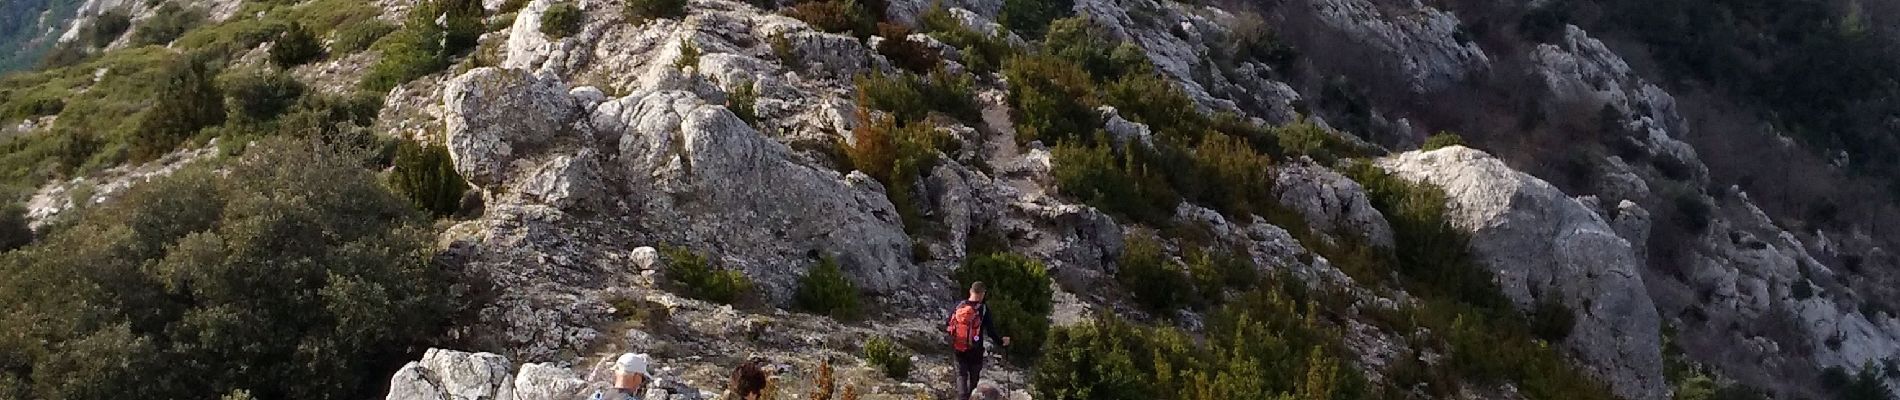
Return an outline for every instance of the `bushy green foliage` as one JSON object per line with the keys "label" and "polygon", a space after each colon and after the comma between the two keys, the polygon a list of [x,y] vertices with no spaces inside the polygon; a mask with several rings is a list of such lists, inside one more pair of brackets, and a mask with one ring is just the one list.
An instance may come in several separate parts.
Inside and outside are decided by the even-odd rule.
{"label": "bushy green foliage", "polygon": [[1016,31],[1027,38],[1040,37],[1052,21],[1073,13],[1073,0],[1004,0],[998,16],[998,22],[1005,27]]}
{"label": "bushy green foliage", "polygon": [[1302,118],[1294,123],[1274,128],[1279,147],[1291,155],[1305,155],[1323,162],[1356,155],[1355,149],[1341,138],[1321,127]]}
{"label": "bushy green foliage", "polygon": [[623,11],[624,16],[633,24],[641,24],[653,19],[677,19],[685,17],[688,0],[628,0]]}
{"label": "bushy green foliage", "polygon": [[1115,107],[1119,115],[1131,121],[1145,124],[1161,136],[1187,143],[1192,143],[1206,136],[1211,127],[1208,118],[1202,116],[1193,102],[1172,82],[1152,73],[1139,73],[1124,76],[1109,83],[1104,87],[1102,100],[1108,105]]}
{"label": "bushy green foliage", "polygon": [[1830,367],[1824,370],[1821,376],[1822,386],[1828,389],[1830,395],[1836,400],[1889,400],[1893,399],[1885,382],[1885,378],[1880,376],[1878,367],[1871,363],[1851,373],[1841,367]]}
{"label": "bushy green foliage", "polygon": [[725,304],[733,304],[752,291],[754,286],[752,282],[743,272],[724,268],[711,263],[706,256],[682,247],[667,247],[662,250],[662,255],[667,262],[665,272],[670,278],[687,296],[702,300]]}
{"label": "bushy green foliage", "polygon": [[889,116],[873,118],[861,111],[852,132],[853,138],[851,145],[845,149],[853,167],[884,184],[887,196],[896,208],[908,232],[915,233],[925,224],[915,189],[922,175],[938,161],[937,149],[946,139],[929,124],[920,121],[899,126],[897,120]]}
{"label": "bushy green foliage", "polygon": [[1230,289],[1244,291],[1253,288],[1259,280],[1259,273],[1251,260],[1228,252],[1207,248],[1196,248],[1187,252],[1187,270],[1201,302],[1208,304],[1220,303],[1226,299],[1226,291]]}
{"label": "bushy green foliage", "polygon": [[[382,57],[364,76],[359,84],[362,89],[374,92],[385,92],[396,86],[445,69],[451,64],[451,58],[472,49],[484,28],[482,24],[483,10],[479,0],[430,0],[419,4],[413,9],[401,28],[380,38],[373,47],[381,52]],[[443,22],[438,24],[438,16]]]}
{"label": "bushy green foliage", "polygon": [[468,188],[467,182],[455,171],[448,149],[440,145],[424,145],[405,140],[399,144],[393,161],[394,167],[390,176],[391,186],[415,207],[438,217],[445,217],[453,214],[460,209],[462,199]]}
{"label": "bushy green foliage", "polygon": [[583,11],[572,2],[559,2],[548,7],[544,12],[541,18],[541,32],[553,38],[563,38],[578,33],[582,25],[585,15]]}
{"label": "bushy green foliage", "polygon": [[373,18],[355,22],[336,28],[331,35],[331,51],[337,54],[351,54],[368,49],[380,39],[397,30],[396,26]]}
{"label": "bushy green foliage", "polygon": [[1053,291],[1047,270],[1041,263],[1020,255],[1005,253],[974,255],[966,258],[963,265],[951,274],[960,289],[954,294],[960,298],[972,282],[983,281],[988,287],[987,305],[993,322],[1002,335],[1011,337],[1013,344],[1007,347],[1007,354],[1012,360],[1026,364],[1037,359],[1042,352],[1040,347],[1049,328]]}
{"label": "bushy green foliage", "polygon": [[907,73],[885,74],[876,72],[856,78],[855,85],[859,92],[859,101],[862,105],[892,114],[898,121],[921,121],[931,112],[941,112],[964,121],[975,121],[980,119],[980,109],[975,101],[971,82],[967,76],[952,74],[942,70],[933,70],[926,77]]}
{"label": "bushy green foliage", "polygon": [[34,239],[34,233],[30,228],[25,207],[17,204],[0,207],[0,253],[13,250],[28,245]]}
{"label": "bushy green foliage", "polygon": [[270,120],[291,108],[306,91],[306,87],[292,76],[279,71],[251,69],[227,73],[220,77],[218,84],[224,93],[226,113],[232,120],[243,122],[256,122]]}
{"label": "bushy green foliage", "polygon": [[322,45],[313,34],[300,23],[291,23],[278,38],[270,50],[270,58],[273,63],[281,68],[289,68],[309,62],[316,59],[322,55],[323,49]]}
{"label": "bushy green foliage", "polygon": [[1442,190],[1428,184],[1408,181],[1388,174],[1377,167],[1366,163],[1355,163],[1344,172],[1365,188],[1374,207],[1384,214],[1393,227],[1395,238],[1394,254],[1401,262],[1397,269],[1404,276],[1422,283],[1431,292],[1488,310],[1510,310],[1510,303],[1498,289],[1490,272],[1475,264],[1470,254],[1468,235],[1446,220],[1447,198]]}
{"label": "bushy green foliage", "polygon": [[1010,85],[1009,103],[1017,133],[1017,140],[1024,143],[1040,140],[1045,142],[1084,141],[1093,140],[1088,135],[1102,126],[1101,118],[1094,108],[1097,103],[1092,82],[1087,72],[1076,64],[1057,57],[1039,54],[1014,57],[1005,62],[1004,74]]}
{"label": "bushy green foliage", "polygon": [[1270,160],[1239,139],[1231,136],[1216,134],[1208,137],[1195,147],[1193,153],[1195,182],[1199,182],[1193,196],[1199,203],[1205,204],[1230,216],[1242,216],[1252,214],[1264,214],[1267,208],[1275,206],[1277,200],[1272,198],[1271,189],[1274,183],[1273,171]]}
{"label": "bushy green foliage", "polygon": [[680,57],[673,63],[675,68],[683,71],[692,68],[698,68],[700,56],[700,51],[696,44],[686,38],[679,41]]}
{"label": "bushy green foliage", "polygon": [[1216,54],[1215,57],[1225,57],[1236,60],[1264,62],[1277,68],[1289,68],[1298,55],[1297,51],[1282,41],[1266,23],[1262,16],[1251,12],[1237,12],[1234,25],[1221,43],[1230,50],[1227,55]]}
{"label": "bushy green foliage", "polygon": [[1255,292],[1215,313],[1210,319],[1205,342],[1197,342],[1179,329],[1138,327],[1110,315],[1101,315],[1088,323],[1058,328],[1051,333],[1044,358],[1031,372],[1032,389],[1038,399],[1167,399],[1194,400],[1235,399],[1289,399],[1340,400],[1377,398],[1363,377],[1341,360],[1347,355],[1339,344],[1338,334],[1321,328],[1310,316],[1316,311],[1274,291]]}
{"label": "bushy green foliage", "polygon": [[95,17],[84,32],[83,39],[94,47],[104,48],[124,34],[131,26],[130,16],[122,9],[115,8],[104,12]]}
{"label": "bushy green foliage", "polygon": [[875,337],[864,343],[864,358],[889,378],[902,381],[908,378],[913,367],[910,357],[910,351],[902,346],[884,337]]}
{"label": "bushy green foliage", "polygon": [[140,22],[133,33],[131,45],[164,45],[178,38],[205,19],[205,13],[202,9],[184,7],[174,2],[164,2],[145,19]]}
{"label": "bushy green foliage", "polygon": [[815,29],[832,33],[848,33],[863,39],[877,32],[877,13],[881,14],[881,10],[869,10],[860,0],[805,0],[783,11],[783,14],[805,22]]}
{"label": "bushy green foliage", "polygon": [[452,310],[446,277],[430,262],[432,237],[425,222],[348,157],[311,148],[307,142],[268,141],[219,171],[198,167],[134,187],[117,200],[84,212],[75,222],[22,249],[0,255],[0,301],[10,306],[0,323],[0,381],[13,380],[25,398],[214,398],[241,388],[261,398],[341,399],[375,397],[392,372],[419,353]]}
{"label": "bushy green foliage", "polygon": [[1150,310],[1167,315],[1189,303],[1194,292],[1186,274],[1170,260],[1159,242],[1144,235],[1129,235],[1117,260],[1115,275],[1116,280],[1133,295],[1134,300]]}
{"label": "bushy green foliage", "polygon": [[1434,150],[1451,146],[1461,146],[1466,145],[1462,137],[1455,133],[1447,131],[1442,131],[1428,137],[1421,147],[1421,150]]}
{"label": "bushy green foliage", "polygon": [[1080,16],[1056,20],[1048,25],[1048,31],[1043,40],[1042,53],[1065,59],[1078,64],[1091,75],[1105,82],[1132,75],[1152,75],[1154,71],[1143,51],[1132,43],[1110,42],[1115,36],[1093,23],[1089,18]]}
{"label": "bushy green foliage", "polygon": [[153,93],[155,104],[138,116],[138,124],[132,140],[132,158],[136,160],[151,160],[171,150],[195,135],[202,128],[222,123],[225,117],[222,93],[215,88],[213,73],[201,57],[187,56],[170,60],[162,68],[159,85]]}
{"label": "bushy green foliage", "polygon": [[1171,217],[1181,198],[1171,187],[1160,171],[1121,155],[1105,143],[1082,145],[1064,143],[1057,145],[1053,151],[1054,168],[1052,172],[1062,193],[1116,216],[1151,223],[1163,223]]}
{"label": "bushy green foliage", "polygon": [[801,278],[793,299],[794,305],[802,311],[831,316],[839,319],[854,318],[859,313],[859,295],[858,290],[841,269],[833,257],[826,256],[821,259],[820,263]]}
{"label": "bushy green foliage", "polygon": [[919,24],[924,31],[949,46],[959,49],[962,56],[961,61],[968,70],[980,74],[987,74],[995,71],[1002,65],[1003,61],[1017,52],[999,32],[979,32],[964,25],[944,8],[940,2],[933,2],[933,6],[918,17]]}
{"label": "bushy green foliage", "polygon": [[756,106],[758,95],[757,90],[752,82],[746,81],[741,81],[727,88],[727,98],[726,107],[740,119],[750,125],[755,125],[758,121]]}

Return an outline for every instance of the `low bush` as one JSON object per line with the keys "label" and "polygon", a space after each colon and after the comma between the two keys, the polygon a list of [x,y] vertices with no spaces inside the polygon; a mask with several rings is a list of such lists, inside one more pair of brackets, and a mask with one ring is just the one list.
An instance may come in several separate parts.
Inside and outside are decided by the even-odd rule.
{"label": "low bush", "polygon": [[541,32],[553,38],[563,38],[578,33],[584,21],[585,13],[572,2],[560,2],[547,7],[540,20]]}
{"label": "low bush", "polygon": [[85,31],[83,39],[94,47],[101,48],[106,47],[123,35],[131,26],[130,16],[122,9],[116,8],[104,12],[95,17]]}
{"label": "low bush", "polygon": [[1274,128],[1274,134],[1277,139],[1278,147],[1290,155],[1304,155],[1326,163],[1345,157],[1357,155],[1351,145],[1328,130],[1302,118],[1295,122]]}
{"label": "low bush", "polygon": [[852,283],[832,257],[827,256],[822,258],[819,264],[801,278],[793,299],[794,305],[800,310],[812,313],[826,315],[839,319],[855,318],[859,311],[859,295],[857,287]]}
{"label": "low bush", "polygon": [[1151,311],[1164,315],[1172,315],[1174,311],[1193,301],[1191,297],[1195,291],[1186,274],[1171,261],[1160,244],[1152,238],[1143,235],[1133,234],[1128,237],[1122,252],[1117,259],[1115,277],[1132,294],[1135,301]]}
{"label": "low bush", "polygon": [[1088,134],[1096,131],[1103,125],[1100,116],[1095,110],[1096,102],[1093,84],[1088,73],[1076,64],[1060,58],[1044,55],[1029,55],[1010,58],[1004,65],[1004,74],[1010,85],[1009,99],[1018,142],[1024,143],[1040,140],[1046,143],[1072,141],[1085,144],[1094,139]]}
{"label": "low bush", "polygon": [[726,89],[727,95],[726,107],[740,119],[750,125],[757,125],[758,119],[756,108],[758,93],[753,83],[748,81],[740,81]]}
{"label": "low bush", "polygon": [[29,221],[26,208],[19,204],[0,207],[0,253],[2,253],[23,247],[31,243],[34,237],[34,233],[29,226]]}
{"label": "low bush", "polygon": [[1143,50],[1131,43],[1114,42],[1112,34],[1096,25],[1088,18],[1079,16],[1057,20],[1048,25],[1048,33],[1044,36],[1042,53],[1068,60],[1080,66],[1099,81],[1107,82],[1134,75],[1151,75],[1155,73]]}
{"label": "low bush", "polygon": [[456,172],[447,148],[439,145],[422,145],[412,141],[403,140],[398,146],[393,162],[394,166],[390,176],[391,186],[414,206],[437,217],[446,217],[452,215],[460,209],[462,199],[469,187],[464,179]]}
{"label": "low bush", "polygon": [[1177,84],[1154,74],[1133,74],[1115,80],[1107,85],[1103,91],[1103,102],[1116,108],[1119,115],[1131,121],[1145,124],[1162,137],[1177,140],[1183,143],[1194,143],[1206,136],[1212,127],[1209,119],[1201,115],[1196,105],[1182,92]]}
{"label": "low bush", "polygon": [[918,21],[922,29],[933,37],[951,47],[959,49],[962,56],[961,61],[967,70],[979,74],[987,74],[995,71],[1002,65],[1003,61],[1017,52],[999,32],[979,32],[964,25],[947,11],[940,3],[933,3],[932,7],[919,16]]}
{"label": "low bush", "polygon": [[1242,218],[1250,214],[1265,214],[1266,209],[1277,204],[1271,193],[1274,184],[1273,169],[1270,160],[1239,139],[1226,135],[1212,134],[1193,149],[1195,192],[1193,196],[1197,201],[1236,218]]}
{"label": "low bush", "polygon": [[998,16],[998,22],[1005,27],[1016,31],[1027,38],[1041,37],[1052,21],[1073,13],[1073,0],[1004,0]]}
{"label": "low bush", "polygon": [[855,85],[859,93],[859,103],[872,109],[887,112],[901,122],[921,121],[931,112],[941,112],[964,121],[980,121],[980,109],[975,100],[971,82],[967,76],[952,74],[942,70],[935,70],[924,76],[906,73],[887,74],[877,73],[862,75],[855,79]]}
{"label": "low bush", "polygon": [[867,38],[877,32],[877,16],[858,0],[805,0],[783,11],[784,15],[804,21],[813,28],[821,31],[833,33],[846,33],[861,38]]}
{"label": "low bush", "polygon": [[205,61],[195,55],[170,59],[162,68],[158,85],[153,94],[154,104],[138,117],[137,127],[131,141],[132,158],[139,161],[155,159],[196,135],[200,129],[221,123],[225,120],[223,94],[215,87],[214,79]]}
{"label": "low bush", "polygon": [[733,304],[752,291],[753,287],[751,280],[740,271],[727,269],[714,265],[703,255],[682,247],[668,247],[662,250],[662,255],[668,263],[665,272],[669,277],[687,296],[702,300],[725,304]]}
{"label": "low bush", "polygon": [[218,84],[225,96],[224,101],[226,113],[232,120],[243,122],[258,122],[272,120],[292,107],[305,92],[307,87],[290,75],[277,71],[254,69],[248,69],[226,73],[220,77]]}
{"label": "low bush", "polygon": [[131,44],[135,46],[150,45],[165,45],[180,37],[200,23],[205,17],[205,11],[195,8],[186,8],[174,2],[164,2],[145,19],[140,21],[133,33]]}
{"label": "low bush", "polygon": [[1389,175],[1377,167],[1366,163],[1356,163],[1343,171],[1365,188],[1374,207],[1384,214],[1393,227],[1395,239],[1394,256],[1403,261],[1397,268],[1402,275],[1424,285],[1425,290],[1474,306],[1493,316],[1511,310],[1511,304],[1497,287],[1490,272],[1475,264],[1470,255],[1468,234],[1454,226],[1446,219],[1447,197],[1441,189],[1425,183],[1413,182]]}
{"label": "low bush", "polygon": [[407,26],[383,37],[374,45],[381,53],[381,57],[364,75],[359,85],[363,89],[371,92],[382,93],[402,84],[447,68],[449,61],[440,41],[442,31],[432,25],[421,27]]}
{"label": "low bush", "polygon": [[314,148],[308,141],[260,141],[248,155],[217,168],[195,167],[136,186],[116,199],[80,213],[74,222],[23,248],[0,255],[0,299],[10,310],[0,316],[0,338],[34,338],[26,341],[0,339],[0,381],[22,398],[71,399],[136,395],[155,398],[214,398],[241,388],[260,398],[367,398],[380,396],[390,374],[420,354],[455,310],[449,293],[450,279],[431,261],[433,237],[427,223],[349,158]]}
{"label": "low bush", "polygon": [[351,54],[368,49],[380,39],[397,30],[396,26],[374,18],[358,21],[336,28],[331,35],[331,51],[336,54]]}
{"label": "low bush", "polygon": [[1466,145],[1462,137],[1455,133],[1447,131],[1442,131],[1428,137],[1421,147],[1421,150],[1434,150],[1451,146],[1461,146]]}
{"label": "low bush", "polygon": [[322,55],[323,49],[322,45],[312,33],[299,23],[291,23],[271,47],[269,55],[272,62],[281,68],[289,68],[309,62],[316,59]]}
{"label": "low bush", "polygon": [[623,14],[632,24],[642,24],[653,19],[679,19],[685,17],[688,0],[630,0],[625,3]]}
{"label": "low bush", "polygon": [[909,40],[910,29],[902,25],[889,23],[876,23],[878,35],[884,38],[878,45],[876,50],[892,62],[895,66],[919,74],[926,73],[939,67],[942,62],[940,55],[935,49],[916,41]]}
{"label": "low bush", "polygon": [[1527,315],[1529,328],[1534,337],[1553,343],[1561,342],[1569,336],[1573,329],[1575,322],[1575,314],[1572,310],[1553,295],[1547,295],[1548,298],[1538,301],[1534,309]]}
{"label": "low bush", "polygon": [[1246,291],[1254,287],[1259,279],[1259,273],[1250,259],[1222,251],[1206,248],[1196,248],[1187,252],[1188,271],[1189,277],[1198,293],[1200,301],[1204,304],[1217,304],[1225,300],[1228,290]]}
{"label": "low bush", "polygon": [[[1042,352],[1041,347],[1050,324],[1049,315],[1052,310],[1052,283],[1047,271],[1041,263],[1019,255],[1003,253],[968,256],[962,266],[952,273],[952,277],[958,284],[958,288],[967,288],[975,281],[985,282],[988,288],[987,304],[994,324],[1001,334],[1012,338],[1012,345],[1006,348],[1006,355],[1023,366],[1033,363]],[[961,298],[965,293],[960,289],[954,295]]]}
{"label": "low bush", "polygon": [[898,344],[883,337],[875,337],[864,343],[864,358],[888,377],[900,381],[907,379],[910,375],[913,366],[910,357],[910,351]]}
{"label": "low bush", "polygon": [[682,39],[679,41],[680,57],[674,61],[674,68],[684,71],[690,68],[696,69],[698,67],[701,53],[696,44],[687,39]]}
{"label": "low bush", "polygon": [[1062,193],[1116,216],[1133,220],[1157,224],[1166,222],[1173,214],[1175,207],[1180,201],[1179,195],[1171,189],[1166,178],[1158,171],[1120,156],[1106,144],[1081,146],[1064,143],[1057,145],[1053,151],[1054,168],[1052,172]]}
{"label": "low bush", "polygon": [[930,124],[918,122],[900,126],[894,118],[887,116],[873,118],[860,111],[857,124],[853,128],[851,145],[845,149],[853,167],[884,184],[887,196],[896,208],[908,232],[917,233],[925,222],[915,189],[922,175],[937,162],[937,150],[945,140]]}

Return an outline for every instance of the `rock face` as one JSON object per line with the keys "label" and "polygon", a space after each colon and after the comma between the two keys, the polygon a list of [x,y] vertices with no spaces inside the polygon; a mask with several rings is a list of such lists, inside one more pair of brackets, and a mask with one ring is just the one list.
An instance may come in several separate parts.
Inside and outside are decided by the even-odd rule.
{"label": "rock face", "polygon": [[1394,239],[1392,229],[1382,213],[1372,206],[1366,192],[1358,183],[1339,173],[1307,161],[1281,166],[1275,179],[1274,193],[1281,204],[1299,213],[1312,228],[1326,234],[1337,235],[1348,235],[1364,240],[1376,247],[1391,248]]}
{"label": "rock face", "polygon": [[1345,39],[1371,50],[1378,57],[1377,61],[1391,67],[1404,79],[1408,89],[1414,93],[1425,93],[1440,90],[1465,79],[1469,74],[1489,68],[1490,59],[1476,42],[1463,38],[1459,19],[1449,12],[1425,5],[1415,0],[1380,1],[1368,0],[1308,0],[1300,3],[1319,23]]}
{"label": "rock face", "polygon": [[[491,353],[472,353],[442,349],[429,349],[421,361],[408,363],[392,377],[387,400],[573,400],[586,399],[594,393],[610,391],[608,382],[604,379],[587,380],[568,368],[542,363],[523,364],[516,373],[507,358]],[[704,397],[701,391],[675,384],[666,385],[656,380],[647,394],[649,399],[698,400]]]}
{"label": "rock face", "polygon": [[1456,227],[1472,232],[1472,246],[1481,264],[1493,271],[1502,290],[1523,310],[1541,301],[1559,301],[1577,313],[1573,332],[1564,345],[1592,372],[1609,383],[1616,394],[1630,399],[1661,399],[1667,393],[1661,371],[1659,316],[1639,273],[1641,266],[1629,244],[1595,213],[1545,182],[1512,169],[1488,154],[1458,145],[1427,152],[1410,152],[1378,161],[1379,165],[1400,178],[1427,183],[1445,189],[1450,204],[1447,217]]}

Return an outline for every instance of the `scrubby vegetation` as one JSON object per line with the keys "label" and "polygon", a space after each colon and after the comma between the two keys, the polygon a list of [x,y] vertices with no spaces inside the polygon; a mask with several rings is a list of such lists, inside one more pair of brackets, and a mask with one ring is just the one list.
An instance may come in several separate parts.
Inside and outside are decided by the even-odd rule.
{"label": "scrubby vegetation", "polygon": [[291,23],[278,38],[270,50],[270,57],[272,62],[281,68],[291,68],[314,60],[322,56],[323,50],[322,45],[313,34],[300,23]]}
{"label": "scrubby vegetation", "polygon": [[153,93],[155,99],[160,99],[153,106],[140,115],[131,140],[131,159],[139,161],[155,159],[196,135],[199,130],[223,122],[225,118],[222,95],[215,86],[212,68],[200,53],[182,57],[175,57],[165,63],[158,76],[159,82]]}
{"label": "scrubby vegetation", "polygon": [[726,107],[740,119],[750,125],[758,125],[758,118],[756,106],[758,94],[753,82],[741,81],[726,88],[727,96]]}
{"label": "scrubby vegetation", "polygon": [[275,119],[288,110],[305,94],[307,88],[293,77],[280,71],[256,69],[247,69],[226,73],[218,78],[218,85],[224,94],[225,115],[234,122],[254,124]]}
{"label": "scrubby vegetation", "polygon": [[956,142],[937,130],[926,118],[931,112],[945,112],[961,119],[972,120],[979,118],[968,78],[934,70],[927,78],[901,72],[895,75],[873,74],[856,78],[859,110],[850,143],[845,150],[852,166],[882,183],[905,224],[906,230],[914,234],[920,232],[925,224],[917,191],[920,180],[939,161],[938,152],[953,152]]}
{"label": "scrubby vegetation", "polygon": [[351,54],[368,49],[383,37],[397,30],[395,26],[377,19],[365,19],[336,28],[331,35],[331,51],[338,54]]}
{"label": "scrubby vegetation", "polygon": [[840,319],[855,318],[859,312],[859,291],[845,274],[833,257],[822,257],[819,264],[811,269],[799,282],[799,286],[794,295],[793,302],[794,306],[802,311],[830,316]]}
{"label": "scrubby vegetation", "polygon": [[863,351],[865,360],[878,369],[888,377],[900,381],[905,380],[909,377],[912,367],[909,350],[890,340],[882,337],[874,337],[865,343]]}
{"label": "scrubby vegetation", "polygon": [[753,290],[753,283],[743,272],[724,268],[714,264],[704,255],[682,247],[668,247],[661,250],[663,256],[667,263],[664,272],[681,292],[693,298],[724,304],[734,304]]}
{"label": "scrubby vegetation", "polygon": [[864,39],[877,32],[877,23],[883,16],[882,4],[867,5],[858,0],[802,0],[782,12],[786,15],[801,20],[818,30],[833,33],[847,33]]}
{"label": "scrubby vegetation", "polygon": [[987,74],[995,71],[1002,65],[1002,61],[1018,52],[997,32],[978,32],[964,25],[944,8],[938,1],[918,17],[918,23],[926,33],[949,46],[959,49],[963,57],[961,61],[968,70],[980,74]]}
{"label": "scrubby vegetation", "polygon": [[[360,84],[362,89],[374,92],[383,92],[402,84],[447,68],[451,63],[451,58],[465,53],[474,47],[476,38],[484,31],[482,20],[484,11],[478,0],[430,0],[417,5],[401,28],[382,37],[372,46],[382,53],[382,57],[364,76]],[[438,15],[443,22],[437,23]]]}
{"label": "scrubby vegetation", "polygon": [[0,253],[10,251],[30,244],[34,238],[34,233],[30,228],[25,207],[16,204],[0,207]]}
{"label": "scrubby vegetation", "polygon": [[1421,147],[1421,150],[1434,150],[1451,146],[1463,146],[1465,143],[1462,137],[1455,133],[1446,131],[1442,131],[1428,137]]}
{"label": "scrubby vegetation", "polygon": [[886,39],[878,43],[876,50],[898,67],[916,73],[926,73],[938,68],[942,62],[937,50],[916,41],[909,40],[910,29],[902,25],[890,23],[877,23],[877,29],[878,35]]}
{"label": "scrubby vegetation", "polygon": [[447,148],[440,145],[424,145],[409,141],[401,141],[394,156],[392,168],[389,179],[394,190],[417,208],[437,217],[445,217],[453,214],[460,209],[462,199],[469,186],[455,170]]}
{"label": "scrubby vegetation", "polygon": [[962,298],[970,284],[978,281],[985,282],[988,288],[987,304],[994,324],[1003,335],[1012,337],[1013,344],[1004,350],[1011,360],[1027,365],[1042,355],[1041,345],[1049,329],[1049,314],[1053,308],[1051,282],[1047,271],[1041,263],[1019,255],[1004,253],[972,255],[952,275],[959,288],[953,296]]}
{"label": "scrubby vegetation", "polygon": [[205,12],[200,9],[185,7],[173,2],[165,2],[152,12],[151,16],[143,20],[133,32],[132,45],[164,45],[178,38],[205,19]]}
{"label": "scrubby vegetation", "polygon": [[1004,0],[998,18],[1000,24],[1029,38],[1039,37],[1052,21],[1071,14],[1073,9],[1073,0]]}
{"label": "scrubby vegetation", "polygon": [[641,24],[654,19],[676,19],[683,18],[686,14],[686,7],[689,0],[631,0],[626,2],[623,11],[624,16],[631,22],[635,24]]}
{"label": "scrubby vegetation", "polygon": [[569,2],[559,2],[549,6],[544,12],[540,20],[541,32],[553,38],[563,38],[578,33],[584,21],[585,13],[576,4]]}
{"label": "scrubby vegetation", "polygon": [[350,156],[312,148],[307,142],[269,141],[217,173],[198,167],[133,188],[119,200],[84,211],[73,224],[51,232],[33,245],[0,255],[0,302],[11,305],[0,321],[0,393],[23,398],[106,398],[130,394],[158,398],[214,398],[241,388],[262,398],[363,398],[380,396],[379,388],[404,360],[413,359],[450,309],[447,280],[432,263],[427,222],[381,185]]}
{"label": "scrubby vegetation", "polygon": [[1190,301],[1189,296],[1194,293],[1185,272],[1176,267],[1169,259],[1160,244],[1150,237],[1132,234],[1125,242],[1125,246],[1117,261],[1115,278],[1131,293],[1136,301],[1151,310],[1165,314],[1170,314]]}

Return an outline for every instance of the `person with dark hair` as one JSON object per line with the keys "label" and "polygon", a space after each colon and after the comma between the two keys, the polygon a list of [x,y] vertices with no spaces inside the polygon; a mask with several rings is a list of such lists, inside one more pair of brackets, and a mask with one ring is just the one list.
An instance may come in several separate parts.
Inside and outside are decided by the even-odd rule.
{"label": "person with dark hair", "polygon": [[725,398],[729,400],[759,400],[767,385],[767,376],[757,361],[746,361],[735,368],[732,372],[728,386],[728,394]]}
{"label": "person with dark hair", "polygon": [[987,291],[984,283],[979,281],[972,284],[967,298],[954,307],[948,320],[946,329],[953,352],[956,371],[954,388],[956,400],[969,400],[979,381],[984,360],[984,348],[983,339],[986,337],[1004,346],[1010,346],[1010,338],[1002,335],[996,330],[985,303]]}

